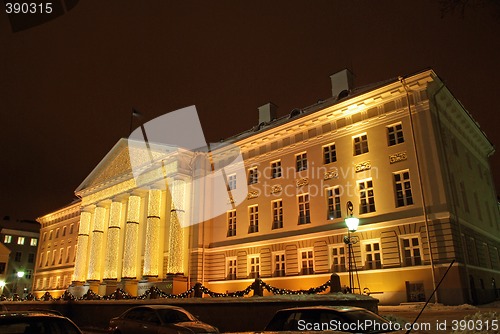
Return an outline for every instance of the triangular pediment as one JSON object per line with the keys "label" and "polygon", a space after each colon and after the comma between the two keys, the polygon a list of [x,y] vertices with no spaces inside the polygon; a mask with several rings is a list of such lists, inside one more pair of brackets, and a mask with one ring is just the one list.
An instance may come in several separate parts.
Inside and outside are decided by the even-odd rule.
{"label": "triangular pediment", "polygon": [[133,169],[137,170],[144,167],[147,167],[158,160],[165,159],[178,149],[172,146],[147,143],[139,141],[133,141],[122,137],[80,185],[75,191],[77,194],[87,189],[94,188],[115,183],[121,180],[132,178],[134,177]]}

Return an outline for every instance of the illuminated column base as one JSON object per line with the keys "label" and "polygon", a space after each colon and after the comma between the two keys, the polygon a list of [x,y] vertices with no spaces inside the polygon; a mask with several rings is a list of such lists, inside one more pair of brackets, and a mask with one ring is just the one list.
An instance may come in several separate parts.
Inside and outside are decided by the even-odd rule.
{"label": "illuminated column base", "polygon": [[157,277],[159,273],[160,253],[160,225],[161,191],[155,189],[149,191],[148,212],[145,240],[144,263],[144,268],[143,275],[149,277]]}
{"label": "illuminated column base", "polygon": [[120,240],[121,225],[122,213],[122,203],[118,202],[112,202],[110,208],[110,218],[108,226],[107,238],[105,256],[104,264],[104,268],[103,279],[118,279],[118,269],[119,261],[121,260],[119,252]]}
{"label": "illuminated column base", "polygon": [[82,211],[80,217],[80,225],[78,233],[78,245],[73,276],[73,282],[86,282],[86,272],[88,260],[87,255],[89,240],[89,236],[91,220],[92,214],[87,211]]}

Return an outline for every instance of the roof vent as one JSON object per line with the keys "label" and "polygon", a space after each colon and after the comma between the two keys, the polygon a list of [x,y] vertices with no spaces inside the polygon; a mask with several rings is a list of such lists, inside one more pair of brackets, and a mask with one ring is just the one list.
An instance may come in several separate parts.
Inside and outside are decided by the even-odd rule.
{"label": "roof vent", "polygon": [[302,110],[297,108],[293,109],[290,113],[289,118],[292,118],[297,116],[301,114],[302,112]]}
{"label": "roof vent", "polygon": [[[345,69],[341,71],[334,74],[330,76],[331,80],[332,88],[332,96],[340,99],[346,97],[353,86],[353,74],[349,69]],[[346,93],[343,92],[346,91]]]}

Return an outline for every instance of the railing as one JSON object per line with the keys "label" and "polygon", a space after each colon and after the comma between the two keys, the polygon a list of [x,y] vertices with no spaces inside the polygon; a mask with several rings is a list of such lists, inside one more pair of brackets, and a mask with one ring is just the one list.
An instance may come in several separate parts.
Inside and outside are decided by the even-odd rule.
{"label": "railing", "polygon": [[349,292],[345,289],[341,289],[339,276],[333,273],[331,277],[327,282],[319,286],[306,289],[296,290],[284,289],[270,285],[259,278],[256,278],[253,283],[246,287],[245,289],[233,292],[223,293],[214,292],[200,283],[197,283],[189,289],[179,294],[172,294],[164,292],[157,287],[153,286],[140,296],[133,296],[122,289],[118,288],[112,293],[108,295],[102,296],[89,289],[82,297],[75,297],[68,289],[60,297],[54,297],[47,291],[42,297],[36,298],[33,294],[29,293],[24,299],[15,293],[10,299],[1,294],[0,301],[48,301],[63,300],[67,301],[90,300],[139,300],[165,298],[181,299],[184,298],[200,298],[207,295],[213,298],[224,297],[243,297],[249,294],[253,290],[253,296],[263,296],[264,289],[274,295],[289,295],[316,294],[324,292],[329,288],[331,293],[344,292]]}

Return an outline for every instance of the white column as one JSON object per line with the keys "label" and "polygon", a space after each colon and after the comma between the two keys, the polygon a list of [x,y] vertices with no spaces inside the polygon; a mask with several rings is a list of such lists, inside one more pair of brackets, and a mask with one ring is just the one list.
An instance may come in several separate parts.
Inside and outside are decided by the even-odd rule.
{"label": "white column", "polygon": [[120,237],[122,214],[122,202],[112,202],[110,208],[110,216],[108,226],[107,238],[105,255],[104,268],[103,279],[118,279],[118,267],[120,259],[119,249],[120,247]]}
{"label": "white column", "polygon": [[183,230],[185,214],[184,210],[185,208],[184,204],[186,184],[184,180],[177,179],[172,181],[170,184],[170,188],[172,196],[172,202],[170,218],[169,239],[168,248],[169,246],[169,258],[167,268],[167,273],[173,274],[184,273],[184,235]]}
{"label": "white column", "polygon": [[161,199],[162,195],[161,190],[156,189],[152,189],[149,191],[148,202],[148,211],[145,240],[144,263],[144,276],[157,277],[159,273],[160,251],[160,221]]}
{"label": "white column", "polygon": [[90,230],[91,220],[92,214],[88,211],[82,211],[80,217],[80,222],[78,234],[78,240],[77,245],[78,245],[73,276],[73,281],[80,282],[86,282],[86,272],[88,260],[87,256]]}
{"label": "white column", "polygon": [[93,227],[92,232],[92,236],[91,240],[89,261],[87,280],[100,280],[101,276],[101,266],[102,260],[101,253],[104,246],[104,226],[106,218],[107,208],[99,206],[95,208],[92,225]]}
{"label": "white column", "polygon": [[141,198],[135,195],[131,195],[128,200],[127,217],[125,234],[124,247],[123,259],[122,278],[137,278],[137,261],[139,242],[138,238],[139,234],[140,206]]}

